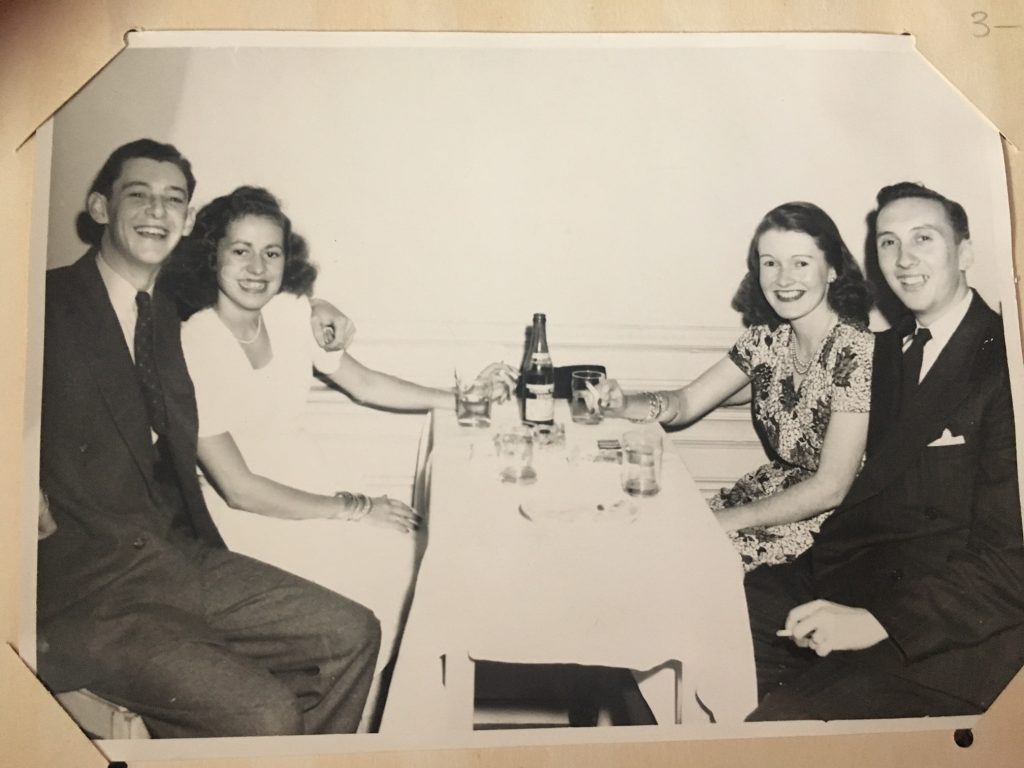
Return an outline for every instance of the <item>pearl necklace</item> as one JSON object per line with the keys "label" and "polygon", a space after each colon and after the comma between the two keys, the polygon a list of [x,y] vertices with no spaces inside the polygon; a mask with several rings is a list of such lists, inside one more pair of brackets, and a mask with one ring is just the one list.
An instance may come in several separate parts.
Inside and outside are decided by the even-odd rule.
{"label": "pearl necklace", "polygon": [[813,355],[805,362],[801,360],[797,351],[796,350],[796,345],[791,343],[790,346],[790,352],[791,360],[794,370],[802,377],[806,375],[810,370],[814,359]]}
{"label": "pearl necklace", "polygon": [[263,324],[262,321],[262,315],[261,312],[258,316],[258,321],[256,330],[250,339],[244,339],[240,337],[232,331],[232,334],[241,345],[249,345],[255,342],[259,337],[262,331]]}
{"label": "pearl necklace", "polygon": [[825,340],[830,334],[838,322],[838,316],[834,316],[826,332],[822,337],[815,350],[805,363],[801,360],[797,351],[796,336],[795,332],[791,329],[791,333],[789,349],[792,365],[797,374],[802,377],[806,376],[810,371],[814,361],[820,352]]}

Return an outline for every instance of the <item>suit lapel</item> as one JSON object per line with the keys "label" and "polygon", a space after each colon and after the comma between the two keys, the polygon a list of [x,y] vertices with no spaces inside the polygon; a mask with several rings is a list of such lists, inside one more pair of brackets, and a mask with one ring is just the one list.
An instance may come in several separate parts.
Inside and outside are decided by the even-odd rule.
{"label": "suit lapel", "polygon": [[[910,403],[886,426],[879,422],[874,436],[877,441],[870,452],[868,460],[843,504],[845,508],[879,492],[902,475],[928,443],[937,438],[948,424],[950,415],[971,390],[969,384],[974,370],[973,361],[985,332],[988,309],[976,293],[967,314],[928,372]],[[878,397],[882,416],[895,414],[899,406],[901,355],[899,335],[892,331],[883,344],[883,359],[876,355],[876,361],[885,366],[882,370],[875,369],[873,376],[879,377],[877,388],[873,386],[872,411],[875,407],[874,397]]]}
{"label": "suit lapel", "polygon": [[873,359],[871,397],[867,451],[869,459],[874,453],[876,448],[893,425],[899,414],[899,394],[902,382],[901,369],[902,355],[901,338],[898,332],[894,329],[876,335]]}
{"label": "suit lapel", "polygon": [[89,350],[88,369],[95,381],[114,423],[147,481],[152,475],[153,450],[148,417],[132,360],[121,328],[94,260],[94,250],[72,265],[82,290],[74,297],[76,314],[81,320],[75,330],[79,335],[81,348]]}

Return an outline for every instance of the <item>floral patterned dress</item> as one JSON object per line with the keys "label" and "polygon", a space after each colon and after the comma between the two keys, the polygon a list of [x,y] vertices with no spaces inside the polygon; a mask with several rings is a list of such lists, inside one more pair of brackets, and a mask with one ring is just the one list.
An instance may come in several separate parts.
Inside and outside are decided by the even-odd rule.
{"label": "floral patterned dress", "polygon": [[[729,352],[730,357],[750,378],[752,386],[752,416],[758,431],[769,448],[772,461],[743,476],[730,488],[724,488],[708,502],[714,511],[751,502],[779,492],[813,475],[818,469],[824,437],[832,412],[869,412],[874,337],[871,332],[840,321],[826,336],[810,369],[799,385],[795,385],[795,371],[790,350],[792,327],[786,322],[774,330],[762,325],[750,327]],[[792,561],[810,546],[821,524],[832,511],[826,511],[812,518],[778,526],[748,529],[730,534],[748,571],[762,564],[778,564]]]}

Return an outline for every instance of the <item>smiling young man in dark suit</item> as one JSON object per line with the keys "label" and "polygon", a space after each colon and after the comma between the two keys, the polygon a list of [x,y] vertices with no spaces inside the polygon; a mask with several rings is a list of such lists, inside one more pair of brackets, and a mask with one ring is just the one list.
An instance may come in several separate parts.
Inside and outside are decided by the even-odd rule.
{"label": "smiling young man in dark suit", "polygon": [[143,139],[116,149],[99,173],[87,198],[88,215],[103,229],[97,246],[72,265],[47,273],[40,483],[57,529],[38,542],[38,671],[55,692],[84,687],[140,713],[153,735],[178,737],[351,732],[357,727],[372,677],[381,634],[373,613],[350,600],[267,565],[227,551],[205,507],[196,476],[197,417],[193,389],[181,351],[178,317],[171,301],[152,290],[159,268],[194,220],[190,202],[195,183],[189,163],[174,147]]}
{"label": "smiling young man in dark suit", "polygon": [[746,582],[761,701],[749,720],[890,718],[963,714],[983,712],[1024,664],[1024,556],[1012,405],[1001,320],[967,284],[965,272],[973,259],[967,217],[962,206],[927,188],[906,182],[881,189],[873,222],[880,270],[894,293],[912,313],[911,322],[876,336],[867,461],[845,500],[823,526],[811,549],[791,565],[752,570]]}

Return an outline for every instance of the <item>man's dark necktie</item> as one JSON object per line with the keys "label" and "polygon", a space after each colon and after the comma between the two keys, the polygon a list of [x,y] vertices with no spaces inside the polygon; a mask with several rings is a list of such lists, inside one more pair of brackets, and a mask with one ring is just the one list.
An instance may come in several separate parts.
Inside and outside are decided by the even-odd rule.
{"label": "man's dark necktie", "polygon": [[136,299],[138,314],[134,339],[134,350],[135,364],[152,429],[159,435],[165,434],[167,427],[167,417],[161,385],[155,362],[153,313],[150,295],[146,292],[137,292]]}
{"label": "man's dark necktie", "polygon": [[916,328],[909,347],[903,354],[902,399],[904,406],[912,398],[918,387],[922,363],[924,346],[932,337],[931,332],[926,328]]}

